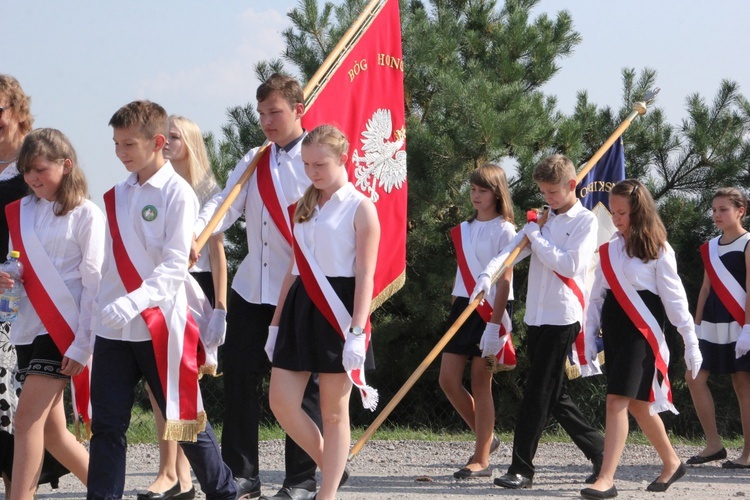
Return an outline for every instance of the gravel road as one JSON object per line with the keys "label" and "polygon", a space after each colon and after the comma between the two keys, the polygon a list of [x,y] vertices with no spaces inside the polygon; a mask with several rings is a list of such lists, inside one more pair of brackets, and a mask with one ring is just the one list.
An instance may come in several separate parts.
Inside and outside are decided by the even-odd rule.
{"label": "gravel road", "polygon": [[[451,475],[471,453],[471,444],[465,442],[382,441],[372,440],[350,464],[352,476],[339,495],[339,499],[474,499],[494,496],[511,499],[543,499],[580,498],[578,492],[584,487],[583,480],[590,472],[590,465],[573,444],[549,443],[540,445],[535,463],[537,468],[533,489],[518,491],[495,487],[489,478],[457,481]],[[644,445],[627,445],[616,479],[619,498],[628,499],[654,498],[699,499],[709,498],[716,500],[750,496],[750,470],[722,470],[719,462],[689,469],[688,475],[673,485],[666,495],[645,492],[645,488],[659,473],[659,460],[653,449]],[[148,486],[158,468],[158,451],[155,445],[134,445],[129,448],[125,498],[135,498],[136,494]],[[261,442],[261,465],[264,494],[273,494],[280,486],[283,475],[283,442],[275,440]],[[39,490],[38,499],[79,499],[85,497],[85,490],[76,479],[69,475],[61,479],[60,490],[51,490],[47,484]],[[510,458],[507,446],[503,446],[492,458],[494,476],[505,474]],[[677,452],[684,459],[698,452],[698,447],[677,446]],[[729,450],[729,458],[736,458],[739,450]],[[205,498],[200,492],[197,498]]]}

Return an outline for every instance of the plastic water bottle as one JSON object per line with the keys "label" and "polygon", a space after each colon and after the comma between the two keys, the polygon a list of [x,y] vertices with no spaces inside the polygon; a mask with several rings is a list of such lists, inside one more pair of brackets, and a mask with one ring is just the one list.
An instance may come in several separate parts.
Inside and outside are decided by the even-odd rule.
{"label": "plastic water bottle", "polygon": [[23,285],[20,279],[23,274],[23,267],[21,263],[18,259],[21,254],[17,251],[11,251],[9,259],[0,266],[0,271],[7,273],[14,281],[14,286],[6,290],[0,296],[0,321],[7,322],[12,322],[17,319],[20,299],[24,294]]}

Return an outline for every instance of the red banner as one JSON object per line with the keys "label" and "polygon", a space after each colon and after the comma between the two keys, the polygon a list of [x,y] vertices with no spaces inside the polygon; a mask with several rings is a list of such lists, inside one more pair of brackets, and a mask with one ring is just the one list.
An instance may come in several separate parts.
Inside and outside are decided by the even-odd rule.
{"label": "red banner", "polygon": [[367,27],[307,110],[302,119],[303,125],[308,131],[323,123],[334,124],[345,133],[350,143],[348,166],[349,180],[375,203],[381,226],[381,236],[374,286],[374,308],[379,305],[403,285],[405,272],[407,200],[403,64],[398,0],[386,0]]}

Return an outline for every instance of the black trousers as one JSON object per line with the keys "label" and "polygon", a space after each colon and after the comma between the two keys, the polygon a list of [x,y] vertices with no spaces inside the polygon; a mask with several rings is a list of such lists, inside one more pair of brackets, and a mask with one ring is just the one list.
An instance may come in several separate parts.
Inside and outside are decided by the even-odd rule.
{"label": "black trousers", "polygon": [[604,438],[602,434],[591,426],[578,408],[568,395],[565,388],[565,360],[581,326],[577,324],[562,326],[553,325],[529,326],[527,336],[527,355],[530,363],[528,371],[522,400],[515,428],[512,461],[508,473],[533,477],[535,469],[532,463],[544,428],[550,415],[555,417],[574,442],[589,459],[603,452]]}
{"label": "black trousers", "polygon": [[[263,380],[270,371],[270,364],[264,350],[269,326],[275,310],[274,305],[249,303],[232,289],[228,310],[226,338],[222,353],[225,408],[225,414],[222,438],[222,457],[237,478],[254,478],[259,475],[258,430],[261,405]],[[287,435],[285,445],[285,487],[297,487],[314,491],[316,487],[316,463]],[[322,428],[317,374],[313,375],[307,387],[302,404],[303,410]]]}
{"label": "black trousers", "polygon": [[[126,467],[126,431],[129,426],[134,399],[134,389],[142,376],[149,385],[161,411],[165,414],[166,403],[156,365],[152,342],[132,342],[112,340],[98,337],[95,343],[92,366],[93,370],[91,377],[92,433],[90,445],[90,458],[88,472],[87,500],[114,500],[122,498],[124,487]],[[215,500],[233,500],[236,495],[236,488],[229,469],[222,460],[219,446],[210,424],[206,422],[206,430],[198,434],[196,442],[180,442],[181,446],[207,498]]]}

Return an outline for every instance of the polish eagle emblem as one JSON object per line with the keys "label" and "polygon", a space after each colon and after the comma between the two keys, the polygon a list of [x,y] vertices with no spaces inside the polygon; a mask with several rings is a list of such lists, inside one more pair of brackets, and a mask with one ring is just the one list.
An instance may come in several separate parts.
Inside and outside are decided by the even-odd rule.
{"label": "polish eagle emblem", "polygon": [[[369,195],[373,202],[377,202],[379,198],[377,191],[378,186],[382,187],[385,192],[389,193],[394,189],[400,189],[406,179],[407,172],[406,163],[406,153],[404,149],[405,137],[405,127],[393,133],[393,125],[390,109],[377,109],[368,121],[361,137],[362,152],[355,150],[352,155],[352,161],[355,167],[356,186]],[[395,134],[395,141],[390,140]]]}

